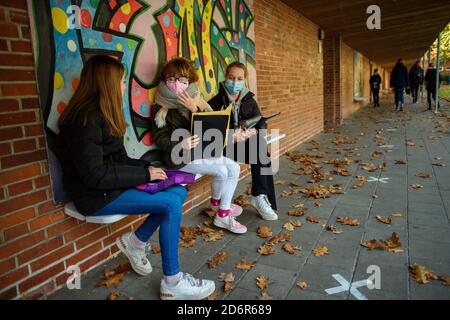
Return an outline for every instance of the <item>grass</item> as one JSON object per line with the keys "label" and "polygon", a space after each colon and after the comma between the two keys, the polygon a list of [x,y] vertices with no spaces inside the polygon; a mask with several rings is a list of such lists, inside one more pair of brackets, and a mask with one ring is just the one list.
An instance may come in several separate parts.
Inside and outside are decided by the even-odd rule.
{"label": "grass", "polygon": [[439,90],[439,96],[445,98],[450,99],[450,85],[441,85],[440,89]]}

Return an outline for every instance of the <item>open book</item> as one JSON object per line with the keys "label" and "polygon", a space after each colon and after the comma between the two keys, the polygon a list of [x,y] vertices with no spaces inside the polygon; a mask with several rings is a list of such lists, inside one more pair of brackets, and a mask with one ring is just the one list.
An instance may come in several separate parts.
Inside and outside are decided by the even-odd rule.
{"label": "open book", "polygon": [[200,138],[200,142],[196,148],[192,149],[191,160],[212,158],[219,157],[223,154],[223,149],[226,147],[228,138],[228,132],[232,108],[232,103],[227,108],[219,111],[194,113],[192,114],[191,123],[191,136],[196,135]]}

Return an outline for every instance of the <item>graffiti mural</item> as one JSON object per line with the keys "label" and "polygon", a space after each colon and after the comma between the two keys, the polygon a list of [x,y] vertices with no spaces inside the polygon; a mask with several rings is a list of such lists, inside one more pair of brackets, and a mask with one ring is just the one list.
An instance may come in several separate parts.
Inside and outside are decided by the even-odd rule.
{"label": "graffiti mural", "polygon": [[65,108],[78,84],[81,69],[90,56],[97,54],[105,54],[115,57],[125,65],[126,71],[127,89],[123,99],[123,111],[128,127],[124,140],[129,157],[139,158],[152,149],[152,139],[149,118],[159,80],[159,72],[162,65],[173,57],[182,56],[194,62],[199,74],[201,92],[206,100],[218,92],[218,85],[224,78],[224,71],[227,64],[236,61],[246,63],[249,69],[249,88],[256,93],[255,51],[254,32],[253,0],[147,0],[28,0],[31,23],[34,54],[37,73],[40,101],[44,118],[48,145],[50,154],[54,137],[58,133],[57,122],[59,115]]}

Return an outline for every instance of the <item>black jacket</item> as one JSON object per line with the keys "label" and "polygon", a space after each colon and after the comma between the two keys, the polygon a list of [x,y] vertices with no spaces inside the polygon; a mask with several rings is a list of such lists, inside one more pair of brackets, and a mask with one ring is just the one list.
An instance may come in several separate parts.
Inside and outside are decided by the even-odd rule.
{"label": "black jacket", "polygon": [[370,82],[370,86],[371,90],[380,90],[381,85],[382,81],[382,79],[379,74],[373,75],[372,75],[369,82]]}
{"label": "black jacket", "polygon": [[123,138],[113,137],[105,120],[98,108],[91,112],[86,127],[81,123],[67,124],[61,128],[60,133],[57,138],[57,145],[55,152],[60,161],[63,172],[63,185],[78,211],[85,215],[91,215],[119,196],[125,190],[150,181],[150,176],[147,169],[149,165],[147,161],[129,158],[123,144]]}
{"label": "black jacket", "polygon": [[390,87],[409,87],[409,79],[408,72],[406,66],[402,63],[397,63],[393,69],[391,73],[390,83]]}
{"label": "black jacket", "polygon": [[[151,118],[151,128],[153,137],[153,141],[156,146],[162,151],[162,157],[164,162],[167,167],[174,168],[180,168],[186,164],[175,165],[172,160],[171,155],[173,149],[178,143],[182,141],[182,137],[178,141],[172,141],[171,138],[173,132],[177,129],[187,129],[190,133],[191,127],[191,121],[187,119],[182,115],[175,109],[169,109],[166,118],[166,125],[161,128],[158,128],[155,121],[155,117],[157,113],[162,107],[156,104],[152,107]],[[191,113],[188,114],[191,116]]]}
{"label": "black jacket", "polygon": [[[239,122],[257,116],[261,115],[261,112],[256,101],[252,92],[248,92],[242,100],[239,112],[238,118]],[[222,84],[220,84],[219,90],[218,94],[208,101],[209,105],[216,111],[220,110],[224,107],[227,107],[230,103],[228,96]],[[264,123],[254,128],[263,129],[267,128],[267,124]],[[233,121],[230,121],[230,127],[235,130]],[[230,119],[234,119],[233,114]]]}
{"label": "black jacket", "polygon": [[436,83],[437,69],[435,68],[428,68],[425,76],[426,88],[429,91],[431,91],[436,89]]}
{"label": "black jacket", "polygon": [[424,72],[422,68],[417,64],[410,69],[409,76],[409,80],[411,84],[411,85],[415,85],[419,84],[419,85],[423,84],[424,76]]}

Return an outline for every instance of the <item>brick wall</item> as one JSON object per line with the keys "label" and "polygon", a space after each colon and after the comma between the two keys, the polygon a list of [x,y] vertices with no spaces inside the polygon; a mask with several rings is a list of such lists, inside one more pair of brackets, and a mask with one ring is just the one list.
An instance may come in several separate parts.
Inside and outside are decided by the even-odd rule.
{"label": "brick wall", "polygon": [[[129,217],[110,225],[99,225],[82,223],[65,215],[62,206],[54,206],[45,146],[44,134],[37,94],[26,0],[0,0],[0,207],[0,299],[24,298],[35,299],[53,291],[65,284],[68,275],[65,271],[69,265],[78,264],[83,272],[88,271],[112,256],[118,249],[112,244],[118,235],[136,229],[144,217]],[[289,135],[281,144],[281,151],[289,150],[323,129],[323,94],[322,57],[318,50],[317,27],[312,23],[279,1],[255,1],[255,6],[258,85],[258,99],[264,113],[269,114],[275,111],[282,111],[282,115],[270,125],[274,128],[280,128]],[[209,178],[203,178],[190,188],[188,199],[184,207],[186,211],[210,197]],[[248,174],[248,168],[243,166],[242,177]]]}
{"label": "brick wall", "polygon": [[296,146],[307,138],[321,131],[323,126],[323,54],[319,51],[318,26],[296,12],[280,1],[254,0],[254,6],[256,41],[257,78],[258,92],[258,102],[264,114],[270,114],[277,111],[281,111],[282,115],[270,123],[271,128],[280,128],[288,137],[281,142],[281,151],[286,151]]}
{"label": "brick wall", "polygon": [[368,103],[370,96],[370,87],[369,83],[371,72],[370,61],[367,57],[363,57],[363,65],[362,63],[363,72],[361,92],[366,101],[354,101],[354,49],[347,45],[339,36],[331,35],[326,33],[324,44],[324,96],[325,102],[324,107],[325,121],[325,125],[333,126],[342,124],[343,120]]}
{"label": "brick wall", "polygon": [[[349,46],[343,42],[342,45],[342,59],[341,63],[342,69],[342,95],[342,110],[343,118],[346,118],[363,106],[367,104],[370,100],[362,101],[354,101],[354,49]],[[361,91],[362,96],[369,99],[370,95],[370,91],[369,82],[370,76],[368,77],[370,73],[370,67],[368,59],[365,57],[363,57],[363,73]]]}
{"label": "brick wall", "polygon": [[340,36],[332,35],[326,33],[324,41],[323,55],[324,71],[324,114],[325,126],[333,126],[342,124],[341,95],[341,83],[342,79],[341,70],[341,45],[342,41]]}

